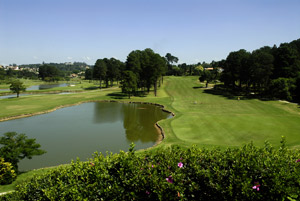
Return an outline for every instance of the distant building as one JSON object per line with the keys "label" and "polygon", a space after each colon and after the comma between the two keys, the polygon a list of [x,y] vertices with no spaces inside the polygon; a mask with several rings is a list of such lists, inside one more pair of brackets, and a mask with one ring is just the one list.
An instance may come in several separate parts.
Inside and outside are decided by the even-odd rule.
{"label": "distant building", "polygon": [[78,77],[78,75],[74,73],[69,76],[72,78]]}
{"label": "distant building", "polygon": [[73,65],[73,62],[65,62],[65,65]]}
{"label": "distant building", "polygon": [[18,70],[19,70],[19,67],[17,66],[8,66],[7,69]]}

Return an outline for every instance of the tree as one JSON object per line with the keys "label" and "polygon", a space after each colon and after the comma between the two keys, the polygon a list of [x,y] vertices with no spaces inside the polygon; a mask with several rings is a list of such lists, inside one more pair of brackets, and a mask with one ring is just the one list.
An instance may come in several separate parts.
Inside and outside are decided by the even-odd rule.
{"label": "tree", "polygon": [[252,64],[250,68],[251,70],[251,81],[254,88],[261,92],[263,90],[264,90],[268,88],[270,84],[273,67],[274,58],[271,54],[267,52],[262,49],[251,52],[252,53]]}
{"label": "tree", "polygon": [[199,78],[200,81],[202,81],[206,80],[206,88],[207,88],[209,83],[212,82],[213,78],[213,74],[208,70],[204,70]]}
{"label": "tree", "polygon": [[10,86],[10,90],[15,93],[17,93],[17,97],[19,97],[20,92],[25,91],[26,89],[26,88],[20,80],[15,80],[9,83],[11,84]]}
{"label": "tree", "polygon": [[88,68],[88,69],[85,70],[85,79],[88,80],[92,80],[92,70]]}
{"label": "tree", "polygon": [[5,78],[6,73],[4,69],[0,67],[0,80],[4,80]]}
{"label": "tree", "polygon": [[226,59],[222,80],[223,80],[225,85],[227,86],[234,87],[236,86],[236,82],[238,82],[241,89],[242,85],[243,84],[244,84],[248,85],[250,76],[249,77],[250,62],[250,58],[251,54],[242,48],[241,50],[235,52],[231,52]]}
{"label": "tree", "polygon": [[93,76],[94,78],[99,80],[100,82],[100,89],[102,89],[102,80],[104,80],[106,76],[107,70],[107,66],[106,62],[102,59],[98,59],[95,64],[93,71]]}
{"label": "tree", "polygon": [[137,89],[137,78],[135,74],[131,71],[124,71],[123,74],[123,78],[121,82],[121,86],[122,90],[123,93],[127,93],[128,95],[129,100],[131,96]]}
{"label": "tree", "polygon": [[299,53],[296,49],[292,48],[290,45],[285,43],[286,44],[281,44],[280,47],[275,50],[274,53],[275,60],[274,65],[274,73],[273,78],[276,79],[280,77],[291,78],[295,78],[300,70]]}
{"label": "tree", "polygon": [[42,80],[49,81],[53,81],[58,80],[59,74],[60,76],[60,71],[54,66],[45,64],[45,65],[40,66],[39,69],[39,76]]}
{"label": "tree", "polygon": [[180,60],[178,58],[174,56],[169,53],[168,52],[165,56],[165,58],[167,62],[167,68],[168,74],[171,74],[172,72],[172,64],[176,63]]}
{"label": "tree", "polygon": [[284,99],[290,101],[292,100],[292,96],[291,91],[293,91],[296,87],[294,82],[295,81],[289,78],[277,78],[279,79],[272,80],[270,84],[270,93],[273,98]]}
{"label": "tree", "polygon": [[170,64],[176,63],[180,60],[178,58],[174,56],[169,53],[167,53],[165,57],[169,65]]}
{"label": "tree", "polygon": [[120,69],[122,65],[122,62],[114,58],[109,58],[111,59],[107,60],[107,80],[111,81],[110,82],[110,86],[112,87],[113,85],[113,81],[118,79],[120,76]]}
{"label": "tree", "polygon": [[2,145],[0,148],[0,153],[1,157],[3,157],[6,162],[10,162],[18,172],[18,165],[19,161],[25,158],[31,159],[33,156],[37,155],[41,155],[47,152],[41,149],[40,150],[41,145],[35,142],[35,139],[28,139],[26,135],[24,134],[18,134],[15,132],[8,132],[4,134],[4,136],[0,138],[0,145]]}

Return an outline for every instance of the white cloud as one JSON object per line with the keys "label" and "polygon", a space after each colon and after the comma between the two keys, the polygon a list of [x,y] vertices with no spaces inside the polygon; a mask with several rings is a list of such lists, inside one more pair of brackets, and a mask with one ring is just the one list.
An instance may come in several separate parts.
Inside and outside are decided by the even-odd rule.
{"label": "white cloud", "polygon": [[70,57],[67,57],[68,60],[72,60],[74,58]]}
{"label": "white cloud", "polygon": [[33,56],[33,59],[38,59],[38,57],[37,56]]}

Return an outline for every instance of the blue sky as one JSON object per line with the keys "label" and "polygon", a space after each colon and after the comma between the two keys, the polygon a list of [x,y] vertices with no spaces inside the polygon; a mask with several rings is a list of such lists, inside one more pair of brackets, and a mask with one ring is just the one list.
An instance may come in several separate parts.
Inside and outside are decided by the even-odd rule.
{"label": "blue sky", "polygon": [[300,38],[300,0],[295,0],[0,0],[0,64],[5,65],[13,63],[19,64],[78,61],[83,61],[89,64],[94,64],[97,59],[114,57],[124,62],[128,54],[133,50],[150,48],[163,56],[168,52],[179,58],[179,63],[186,63],[190,64],[199,62],[225,59],[230,52],[244,49],[251,51],[266,45],[271,46],[290,41]]}

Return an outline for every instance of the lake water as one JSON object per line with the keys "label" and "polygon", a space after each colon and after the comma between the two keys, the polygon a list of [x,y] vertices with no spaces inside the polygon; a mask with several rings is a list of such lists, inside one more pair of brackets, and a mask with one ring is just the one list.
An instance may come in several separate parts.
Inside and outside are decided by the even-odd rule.
{"label": "lake water", "polygon": [[[71,85],[68,83],[63,83],[61,84],[48,84],[34,85],[27,88],[26,87],[27,92],[29,90],[40,90],[53,88],[58,87],[65,87]],[[0,89],[0,91],[10,91],[10,89]]]}
{"label": "lake water", "polygon": [[40,147],[48,152],[40,156],[34,156],[31,160],[25,159],[19,163],[19,170],[27,170],[70,163],[72,159],[76,160],[77,157],[84,161],[92,157],[92,154],[97,151],[104,153],[107,151],[117,153],[121,150],[128,151],[131,142],[136,143],[136,149],[142,149],[150,147],[154,145],[158,139],[159,135],[154,125],[157,121],[172,117],[169,113],[163,112],[160,107],[146,104],[141,104],[97,102],[93,102],[60,109],[50,113],[19,119],[2,122],[0,122],[0,134],[11,131],[19,133],[24,133],[30,138],[36,138],[36,142],[42,145]]}
{"label": "lake water", "polygon": [[40,90],[53,88],[58,87],[65,87],[71,85],[67,83],[62,83],[64,84],[49,84],[35,85],[31,86],[25,89],[28,90]]}

